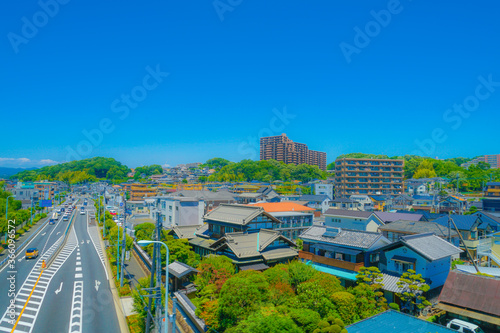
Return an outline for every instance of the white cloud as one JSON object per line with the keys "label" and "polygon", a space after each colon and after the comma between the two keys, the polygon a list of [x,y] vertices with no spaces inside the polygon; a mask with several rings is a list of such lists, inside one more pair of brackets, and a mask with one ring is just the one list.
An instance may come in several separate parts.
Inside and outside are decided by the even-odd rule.
{"label": "white cloud", "polygon": [[164,168],[169,168],[172,166],[170,165],[166,162],[166,163],[161,166]]}
{"label": "white cloud", "polygon": [[60,162],[49,159],[43,159],[38,162],[41,164],[56,164],[60,163]]}
{"label": "white cloud", "polygon": [[27,158],[8,158],[0,157],[0,162],[11,162],[26,163],[31,162],[31,160]]}
{"label": "white cloud", "polygon": [[19,168],[24,168],[39,167],[43,166],[56,164],[60,163],[60,162],[49,159],[33,160],[30,159],[25,157],[20,158],[4,157],[0,157],[0,166],[4,167]]}

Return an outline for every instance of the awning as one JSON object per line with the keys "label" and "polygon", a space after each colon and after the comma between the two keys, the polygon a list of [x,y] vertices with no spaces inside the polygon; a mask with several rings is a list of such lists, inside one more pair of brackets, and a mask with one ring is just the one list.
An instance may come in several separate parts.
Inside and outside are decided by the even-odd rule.
{"label": "awning", "polygon": [[362,251],[351,249],[341,247],[337,246],[324,244],[320,244],[316,243],[316,244],[310,246],[313,248],[320,249],[332,252],[336,252],[345,254],[354,255],[360,254]]}
{"label": "awning", "polygon": [[269,267],[268,265],[261,263],[259,264],[255,264],[251,265],[241,266],[239,269],[242,271],[251,270],[260,271],[268,269]]}
{"label": "awning", "polygon": [[391,260],[399,261],[401,262],[415,264],[416,262],[416,258],[405,257],[403,256],[396,255],[392,257]]}
{"label": "awning", "polygon": [[450,305],[439,302],[436,306],[436,308],[459,315],[485,322],[495,325],[500,326],[500,318],[490,315],[469,310],[463,308]]}
{"label": "awning", "polygon": [[319,271],[339,277],[348,280],[352,281],[356,281],[356,275],[359,273],[352,273],[352,272],[336,268],[329,266],[324,266],[312,263],[313,262],[311,262],[306,263]]}
{"label": "awning", "polygon": [[298,255],[298,251],[288,248],[283,248],[281,249],[276,249],[268,251],[262,253],[262,255],[267,262],[269,260],[282,259],[299,256]]}

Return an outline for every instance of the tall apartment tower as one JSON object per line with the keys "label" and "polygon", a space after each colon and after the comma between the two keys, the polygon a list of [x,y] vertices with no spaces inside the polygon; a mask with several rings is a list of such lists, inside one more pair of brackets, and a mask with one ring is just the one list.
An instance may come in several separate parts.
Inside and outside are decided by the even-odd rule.
{"label": "tall apartment tower", "polygon": [[266,137],[260,138],[260,160],[268,160],[272,159],[283,162],[287,164],[296,164],[294,165],[302,164],[317,165],[321,170],[326,171],[326,153],[317,151],[309,150],[306,144],[294,142],[287,137],[285,133],[279,136]]}
{"label": "tall apartment tower", "polygon": [[367,159],[343,158],[335,160],[335,189],[336,197],[348,197],[355,194],[372,195],[397,195],[403,193],[404,160],[396,159]]}

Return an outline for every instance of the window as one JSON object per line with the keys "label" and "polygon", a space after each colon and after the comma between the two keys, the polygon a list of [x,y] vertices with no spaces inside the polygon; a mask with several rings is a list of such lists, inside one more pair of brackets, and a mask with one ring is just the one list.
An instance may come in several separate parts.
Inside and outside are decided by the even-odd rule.
{"label": "window", "polygon": [[172,206],[170,204],[169,209],[169,211],[172,212]]}
{"label": "window", "polygon": [[169,222],[172,222],[172,216],[169,216]]}

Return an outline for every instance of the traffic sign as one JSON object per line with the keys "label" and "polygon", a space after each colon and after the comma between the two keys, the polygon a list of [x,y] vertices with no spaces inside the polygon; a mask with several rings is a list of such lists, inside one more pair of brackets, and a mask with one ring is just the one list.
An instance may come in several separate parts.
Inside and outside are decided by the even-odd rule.
{"label": "traffic sign", "polygon": [[120,207],[124,206],[123,205],[123,202],[120,202]]}

